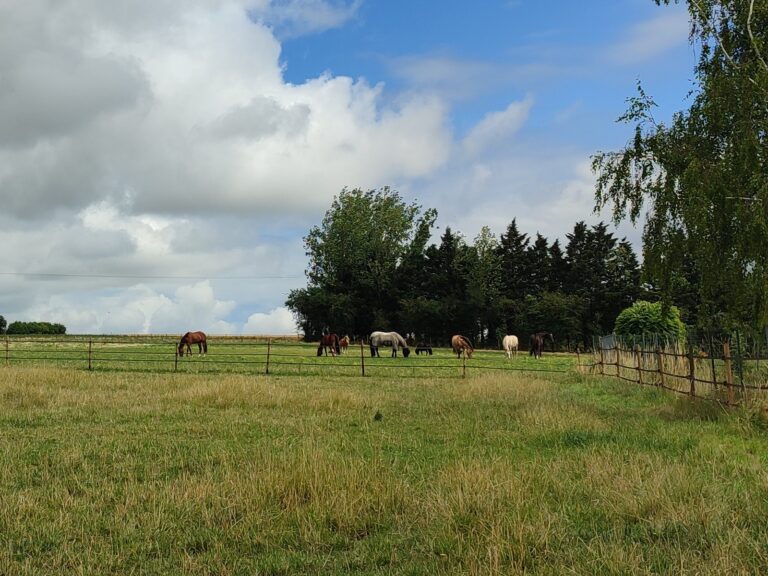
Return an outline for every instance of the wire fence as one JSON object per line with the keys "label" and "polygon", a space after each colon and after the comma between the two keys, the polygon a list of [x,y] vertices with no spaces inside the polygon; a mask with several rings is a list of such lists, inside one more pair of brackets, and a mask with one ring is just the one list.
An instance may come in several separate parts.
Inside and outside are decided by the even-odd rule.
{"label": "wire fence", "polygon": [[503,351],[476,351],[472,358],[458,357],[449,349],[435,349],[435,355],[390,358],[388,349],[382,348],[382,357],[371,357],[368,347],[361,342],[351,345],[345,354],[334,356],[317,356],[318,345],[290,339],[220,337],[208,339],[208,354],[200,354],[196,345],[192,345],[193,354],[179,355],[177,338],[137,336],[67,336],[63,337],[4,337],[2,353],[6,366],[19,364],[56,365],[86,369],[92,371],[124,371],[200,373],[253,373],[287,375],[333,374],[340,376],[377,376],[465,378],[471,374],[481,372],[522,372],[563,373],[572,372],[578,363],[573,355],[549,354],[546,362],[539,362],[524,356],[515,361],[505,361]]}
{"label": "wire fence", "polygon": [[737,333],[716,336],[712,335],[689,337],[687,342],[673,342],[647,337],[621,337],[614,334],[597,338],[595,343],[592,363],[580,366],[580,370],[603,376],[610,376],[641,385],[655,386],[681,395],[715,401],[732,406],[740,404],[751,397],[764,396],[768,386],[768,348]]}

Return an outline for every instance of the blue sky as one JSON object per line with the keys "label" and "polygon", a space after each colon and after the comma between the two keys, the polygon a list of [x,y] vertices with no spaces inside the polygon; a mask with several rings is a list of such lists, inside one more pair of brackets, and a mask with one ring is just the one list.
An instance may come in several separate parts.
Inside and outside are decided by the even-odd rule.
{"label": "blue sky", "polygon": [[[657,7],[652,0],[508,0],[468,2],[420,0],[137,0],[116,4],[93,0],[10,0],[0,5],[0,199],[4,207],[0,220],[0,313],[8,319],[63,322],[72,332],[181,332],[196,328],[215,333],[292,333],[296,327],[283,305],[289,290],[305,286],[306,257],[301,241],[343,187],[394,187],[407,199],[438,210],[438,231],[449,225],[471,242],[484,225],[499,235],[514,217],[524,232],[562,239],[579,219],[593,223],[608,216],[592,214],[594,177],[589,168],[591,154],[621,147],[632,135],[632,127],[616,123],[639,80],[659,105],[655,118],[662,121],[686,106],[697,53],[689,44],[685,6]],[[623,224],[616,231],[639,246],[640,230]]]}
{"label": "blue sky", "polygon": [[[464,93],[455,95],[453,122],[459,136],[481,119],[487,112],[505,107],[512,100],[534,93],[537,103],[525,128],[575,145],[594,142],[601,136],[621,144],[629,131],[614,126],[612,121],[624,111],[626,97],[633,95],[636,82],[640,79],[659,104],[662,119],[681,107],[690,88],[695,54],[682,37],[672,47],[653,49],[654,38],[645,38],[648,44],[622,56],[615,51],[642,34],[642,25],[677,14],[684,16],[684,7],[660,8],[650,0],[516,1],[391,1],[363,1],[352,19],[342,27],[292,39],[288,33],[281,48],[286,81],[301,83],[324,73],[365,78],[372,83],[382,82],[393,98],[413,85],[413,76],[402,67],[434,59],[455,63],[457,76],[435,83],[435,89],[463,89]],[[556,122],[558,116],[567,116],[568,122]],[[462,86],[464,79],[473,86]]]}

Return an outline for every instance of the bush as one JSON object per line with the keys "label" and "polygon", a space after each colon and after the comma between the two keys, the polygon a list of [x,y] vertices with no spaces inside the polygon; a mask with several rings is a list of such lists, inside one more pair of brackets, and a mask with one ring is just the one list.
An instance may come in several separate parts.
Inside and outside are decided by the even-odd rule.
{"label": "bush", "polygon": [[637,301],[631,306],[623,310],[618,316],[615,322],[614,332],[625,337],[634,336],[657,336],[670,340],[679,341],[685,338],[686,332],[685,326],[681,320],[679,308],[671,306],[665,311],[661,302]]}

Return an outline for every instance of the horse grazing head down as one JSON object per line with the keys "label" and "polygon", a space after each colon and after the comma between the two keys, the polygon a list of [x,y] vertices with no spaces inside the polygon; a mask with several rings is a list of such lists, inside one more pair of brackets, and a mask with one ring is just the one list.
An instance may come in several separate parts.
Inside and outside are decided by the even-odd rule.
{"label": "horse grazing head down", "polygon": [[330,349],[332,357],[340,354],[339,337],[334,333],[322,335],[320,341],[317,351],[317,356],[321,356],[325,352],[326,357],[328,354],[328,350]]}
{"label": "horse grazing head down", "polygon": [[398,332],[391,332],[375,331],[371,333],[369,341],[371,356],[374,357],[379,356],[379,346],[392,346],[392,351],[391,356],[396,358],[398,349],[402,349],[403,357],[407,358],[410,354],[410,350],[404,338]]}
{"label": "horse grazing head down", "polygon": [[454,335],[451,339],[451,345],[454,352],[457,353],[457,357],[461,357],[463,352],[467,358],[471,358],[474,350],[472,346],[467,338],[461,335]]}
{"label": "horse grazing head down", "polygon": [[185,348],[190,357],[192,354],[191,344],[197,344],[198,346],[199,354],[203,355],[207,353],[207,338],[204,332],[200,331],[188,332],[183,335],[179,343],[177,351],[179,356],[184,356],[184,352]]}

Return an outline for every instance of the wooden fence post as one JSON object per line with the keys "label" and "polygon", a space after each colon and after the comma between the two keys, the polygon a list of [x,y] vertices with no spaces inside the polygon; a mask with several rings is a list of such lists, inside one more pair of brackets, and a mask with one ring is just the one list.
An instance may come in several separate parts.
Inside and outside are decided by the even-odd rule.
{"label": "wooden fence post", "polygon": [[621,353],[621,347],[617,345],[614,333],[614,349],[616,356],[616,376],[619,377],[621,376],[620,370],[621,366],[621,361],[620,357]]}
{"label": "wooden fence post", "polygon": [[265,373],[269,375],[269,369],[271,350],[271,339],[272,338],[268,339],[267,348],[267,353],[266,364]]}
{"label": "wooden fence post", "polygon": [[88,371],[92,370],[92,339],[89,338],[88,347]]}
{"label": "wooden fence post", "polygon": [[728,402],[731,406],[734,402],[733,384],[732,358],[731,360],[730,344],[727,338],[723,343],[723,356],[725,367],[725,373]]}
{"label": "wooden fence post", "polygon": [[601,344],[598,340],[598,347],[600,359],[599,366],[600,364],[600,374],[604,376],[605,375],[604,368],[604,352]]}
{"label": "wooden fence post", "polygon": [[462,378],[466,378],[466,352],[464,349],[462,352],[462,361],[463,359],[462,366]]}
{"label": "wooden fence post", "polygon": [[638,380],[638,382],[641,386],[643,384],[641,363],[642,359],[642,350],[639,344],[635,344],[636,366]]}
{"label": "wooden fence post", "polygon": [[177,372],[178,370],[178,360],[179,356],[178,349],[174,344],[175,359],[174,364],[174,372]]}
{"label": "wooden fence post", "polygon": [[361,374],[364,378],[365,374],[365,362],[364,347],[362,338],[361,337],[360,344],[360,348],[361,354],[360,352],[361,364]]}
{"label": "wooden fence post", "polygon": [[659,376],[659,386],[665,387],[664,375],[663,358],[661,347],[657,345],[656,349],[657,361]]}
{"label": "wooden fence post", "polygon": [[5,338],[5,362],[7,366],[9,363],[9,339],[7,335]]}
{"label": "wooden fence post", "polygon": [[695,384],[695,363],[692,344],[689,343],[688,348],[688,358],[689,372],[688,376],[690,383],[690,393],[691,397],[696,397]]}

